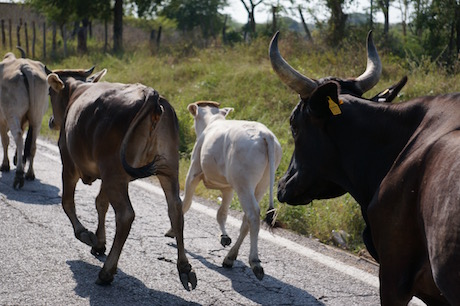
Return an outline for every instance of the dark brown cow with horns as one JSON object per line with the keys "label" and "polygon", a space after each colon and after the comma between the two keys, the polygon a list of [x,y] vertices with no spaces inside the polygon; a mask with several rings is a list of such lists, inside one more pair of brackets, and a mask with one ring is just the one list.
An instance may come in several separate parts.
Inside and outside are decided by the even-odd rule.
{"label": "dark brown cow with horns", "polygon": [[[130,230],[135,214],[128,195],[128,184],[131,180],[152,175],[157,175],[166,196],[171,225],[176,235],[178,254],[177,266],[181,282],[187,290],[194,289],[197,283],[196,275],[186,257],[183,240],[183,223],[182,204],[179,194],[178,171],[179,156],[178,149],[179,144],[178,121],[173,107],[153,89],[140,84],[128,84],[97,82],[105,74],[106,69],[89,78],[93,69],[85,71],[81,70],[60,70],[50,73],[48,77],[53,114],[50,123],[50,128],[60,129],[59,145],[63,167],[62,174],[63,185],[62,202],[63,209],[71,221],[75,235],[79,240],[92,247],[91,252],[95,255],[103,255],[106,249],[105,216],[110,202],[115,212],[116,220],[116,232],[112,247],[98,278],[97,284],[110,284],[116,272],[119,257]],[[96,199],[96,206],[98,214],[98,225],[96,234],[89,231],[81,224],[76,215],[74,197],[76,184],[80,178],[86,184],[90,184],[97,179],[102,179],[100,191]]]}
{"label": "dark brown cow with horns", "polygon": [[[414,295],[430,305],[460,304],[460,93],[419,98],[399,104],[377,103],[372,101],[392,99],[395,94],[378,96],[368,101],[360,96],[378,83],[381,70],[381,64],[370,33],[368,37],[368,62],[366,71],[359,78],[344,80],[333,78],[314,80],[302,75],[285,62],[278,50],[278,33],[271,42],[269,53],[272,65],[281,80],[300,95],[301,100],[291,114],[290,121],[295,147],[289,168],[279,183],[278,200],[293,205],[307,204],[314,199],[332,198],[348,192],[359,202],[367,226],[363,234],[364,241],[368,250],[380,264],[380,289],[382,305],[406,305]],[[404,80],[394,88],[400,89]]]}

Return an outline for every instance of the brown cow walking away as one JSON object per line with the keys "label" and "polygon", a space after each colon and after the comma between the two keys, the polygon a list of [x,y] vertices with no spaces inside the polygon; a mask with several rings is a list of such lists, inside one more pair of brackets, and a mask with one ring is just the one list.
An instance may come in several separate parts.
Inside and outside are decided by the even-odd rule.
{"label": "brown cow walking away", "polygon": [[[271,42],[269,52],[273,68],[283,82],[300,94],[301,100],[292,112],[290,123],[295,144],[295,148],[289,168],[279,183],[278,200],[293,205],[307,204],[314,199],[332,198],[348,192],[359,202],[367,226],[363,234],[364,241],[368,250],[380,264],[380,289],[382,305],[407,305],[413,296],[417,296],[429,305],[460,305],[460,93],[419,98],[399,104],[378,103],[360,97],[378,82],[381,70],[381,64],[370,34],[368,38],[368,65],[365,73],[355,79],[326,78],[318,80],[310,79],[292,68],[279,54],[276,34]],[[391,100],[395,94],[387,96],[385,92],[374,100]],[[405,79],[392,89],[398,91],[405,84]]]}
{"label": "brown cow walking away", "polygon": [[[178,121],[173,107],[153,89],[140,84],[128,84],[97,82],[107,72],[104,70],[91,77],[92,69],[86,71],[80,70],[57,70],[48,75],[48,81],[52,89],[50,93],[53,110],[53,116],[50,121],[50,128],[60,129],[59,145],[63,167],[62,176],[63,182],[62,205],[73,226],[75,237],[92,247],[91,252],[95,255],[103,254],[106,248],[105,217],[110,202],[115,212],[116,220],[116,231],[113,245],[97,280],[98,284],[110,284],[116,272],[119,257],[130,230],[135,214],[128,195],[128,185],[131,180],[156,174],[166,195],[171,226],[175,230],[178,252],[177,266],[181,282],[186,290],[195,289],[197,282],[196,276],[185,254],[183,239],[183,221],[182,204],[179,194],[178,171],[179,151]],[[97,179],[101,179],[101,188],[95,202],[98,214],[98,226],[95,234],[89,231],[81,224],[76,215],[74,198],[75,188],[79,178],[86,184],[90,184]]]}
{"label": "brown cow walking away", "polygon": [[[35,175],[33,165],[34,158],[36,150],[36,141],[41,127],[41,123],[48,106],[47,96],[48,92],[48,86],[46,79],[45,66],[40,62],[26,59],[24,51],[21,48],[22,58],[16,58],[13,53],[7,53],[0,65],[0,131],[3,149],[3,161],[0,168],[1,171],[10,171],[10,166],[8,152],[9,138],[7,133],[10,130],[16,144],[16,153],[14,159],[14,163],[16,166],[16,172],[13,186],[21,188],[24,184],[24,178],[28,180],[35,180]],[[23,142],[24,129],[29,126],[25,145]],[[24,177],[24,169],[27,159],[29,162],[29,167],[27,172]]]}

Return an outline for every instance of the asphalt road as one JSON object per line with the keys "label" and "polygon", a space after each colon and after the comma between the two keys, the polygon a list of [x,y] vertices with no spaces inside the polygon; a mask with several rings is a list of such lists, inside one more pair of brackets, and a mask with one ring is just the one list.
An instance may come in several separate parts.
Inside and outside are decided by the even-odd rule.
{"label": "asphalt road", "polygon": [[[192,208],[185,216],[185,245],[188,257],[197,274],[198,284],[194,291],[188,292],[181,285],[175,263],[177,258],[175,240],[163,236],[170,226],[165,198],[160,188],[144,180],[130,183],[130,196],[137,216],[121,255],[113,285],[103,287],[95,284],[98,272],[103,263],[90,254],[90,248],[79,241],[74,237],[71,225],[61,207],[61,164],[57,146],[40,140],[35,161],[36,180],[25,184],[21,190],[13,190],[14,169],[8,173],[1,173],[0,182],[0,305],[379,305],[378,280],[378,267],[350,254],[283,230],[278,230],[273,233],[261,229],[259,241],[259,252],[265,272],[265,279],[258,281],[248,266],[249,238],[243,243],[239,257],[232,269],[222,268],[222,262],[229,249],[221,246],[219,242],[220,234],[216,220],[216,204],[199,199],[192,204]],[[98,181],[91,186],[78,183],[76,194],[77,212],[83,224],[93,231],[96,227],[97,217],[94,201],[99,185]],[[228,221],[229,233],[235,242],[239,231],[241,213],[232,211]],[[113,210],[109,209],[107,217],[107,248],[111,246],[115,226]]]}

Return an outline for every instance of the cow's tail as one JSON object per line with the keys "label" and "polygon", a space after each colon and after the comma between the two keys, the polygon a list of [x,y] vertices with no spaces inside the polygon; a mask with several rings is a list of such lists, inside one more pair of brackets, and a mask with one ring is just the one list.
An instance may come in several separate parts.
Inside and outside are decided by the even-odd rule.
{"label": "cow's tail", "polygon": [[[35,80],[30,69],[27,65],[22,65],[20,69],[21,73],[23,74],[25,86],[29,97],[29,113],[31,108],[35,103],[35,95],[33,94],[34,84]],[[24,164],[30,158],[31,154],[32,143],[33,135],[33,128],[29,122],[29,126],[25,143],[24,147],[23,160]]]}
{"label": "cow's tail", "polygon": [[281,227],[280,221],[276,221],[277,217],[277,212],[274,206],[274,199],[273,188],[275,181],[275,143],[273,135],[269,134],[264,137],[267,148],[268,159],[270,175],[269,194],[269,208],[267,209],[266,216],[264,220],[271,228]]}
{"label": "cow's tail", "polygon": [[156,164],[161,157],[157,156],[149,163],[143,166],[136,168],[130,166],[126,160],[126,152],[127,146],[132,134],[141,121],[149,114],[153,111],[152,118],[155,122],[155,124],[159,121],[163,113],[163,107],[159,104],[160,97],[158,92],[151,88],[146,88],[144,92],[144,103],[131,122],[123,139],[121,147],[121,160],[124,170],[134,179],[143,178],[148,176],[160,174],[161,168],[160,170]]}

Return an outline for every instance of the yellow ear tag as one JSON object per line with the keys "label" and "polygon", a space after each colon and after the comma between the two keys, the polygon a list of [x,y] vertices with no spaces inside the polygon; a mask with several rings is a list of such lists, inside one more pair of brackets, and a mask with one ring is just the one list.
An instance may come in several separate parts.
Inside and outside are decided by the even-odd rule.
{"label": "yellow ear tag", "polygon": [[334,102],[330,96],[327,96],[329,105],[329,109],[330,109],[333,115],[337,115],[341,114],[341,112],[340,108],[337,103]]}

